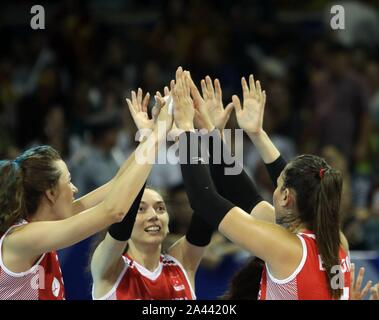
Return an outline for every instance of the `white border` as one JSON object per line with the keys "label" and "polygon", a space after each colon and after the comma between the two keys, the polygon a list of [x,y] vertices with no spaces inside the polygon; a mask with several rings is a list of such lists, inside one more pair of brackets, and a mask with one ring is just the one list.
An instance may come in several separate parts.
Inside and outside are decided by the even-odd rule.
{"label": "white border", "polygon": [[306,261],[307,257],[307,247],[305,241],[300,234],[296,234],[297,237],[301,240],[302,248],[302,258],[299,264],[292,274],[286,278],[284,279],[278,279],[273,276],[270,272],[267,263],[265,264],[266,266],[267,273],[272,281],[275,283],[283,285],[284,284],[286,284],[290,282],[299,274],[303,267]]}
{"label": "white border", "polygon": [[21,222],[10,227],[3,235],[0,240],[0,266],[3,271],[8,275],[14,277],[20,278],[30,274],[35,273],[35,272],[37,268],[40,264],[44,257],[45,257],[46,253],[43,253],[36,263],[30,268],[27,270],[23,272],[19,272],[17,273],[12,271],[8,268],[5,265],[2,258],[2,254],[3,242],[8,233],[13,229],[20,226],[27,224],[28,222],[24,220],[21,221]]}
{"label": "white border", "polygon": [[[154,271],[151,271],[146,268],[142,265],[137,262],[138,261],[133,260],[133,265],[136,267],[140,274],[152,281],[154,281],[161,275],[163,267],[163,263],[159,260],[159,263],[157,267]],[[163,259],[162,255],[160,255],[160,259],[162,257]]]}

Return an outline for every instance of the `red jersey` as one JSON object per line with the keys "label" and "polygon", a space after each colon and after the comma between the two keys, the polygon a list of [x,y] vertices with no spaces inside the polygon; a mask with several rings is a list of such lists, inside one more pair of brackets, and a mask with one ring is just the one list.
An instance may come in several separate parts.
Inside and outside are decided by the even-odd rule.
{"label": "red jersey", "polygon": [[[315,235],[309,232],[296,234],[301,241],[303,248],[303,255],[300,263],[292,275],[285,279],[279,280],[272,276],[266,264],[263,269],[259,294],[257,299],[264,300],[331,300],[332,298],[328,289],[328,281],[316,243]],[[341,270],[343,274],[344,285],[341,300],[349,300],[350,278],[350,259],[348,254],[341,248],[339,254]],[[334,283],[339,284],[337,271]]]}
{"label": "red jersey", "polygon": [[51,252],[43,254],[33,266],[28,271],[16,273],[9,270],[5,265],[2,256],[2,247],[4,239],[11,229],[27,223],[29,222],[23,220],[19,223],[9,228],[3,235],[0,240],[0,300],[64,300],[64,285],[61,270],[56,252]]}
{"label": "red jersey", "polygon": [[[133,260],[127,255],[123,256],[125,264],[124,268],[113,287],[108,293],[98,300],[189,300],[196,299],[195,295],[186,272],[180,263],[176,259],[171,256],[166,254],[161,256],[158,267],[152,272],[148,270],[143,266]],[[94,300],[94,287],[91,294]]]}

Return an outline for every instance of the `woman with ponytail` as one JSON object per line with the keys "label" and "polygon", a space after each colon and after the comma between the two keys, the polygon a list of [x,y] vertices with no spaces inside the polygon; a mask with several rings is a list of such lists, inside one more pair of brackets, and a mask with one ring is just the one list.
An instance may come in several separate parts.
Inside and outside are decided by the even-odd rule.
{"label": "woman with ponytail", "polygon": [[[123,164],[114,178],[104,185],[75,201],[74,194],[78,191],[71,181],[71,177],[66,165],[56,150],[48,146],[37,146],[26,151],[14,160],[0,162],[0,300],[23,300],[64,299],[64,290],[62,277],[57,255],[54,251],[73,245],[115,223],[121,222],[138,195],[148,176],[152,166],[150,162],[137,161],[134,153]],[[136,152],[144,152],[147,157],[154,157],[158,148],[166,139],[166,132],[162,132],[154,125],[150,136],[138,146]],[[158,120],[165,122],[167,130],[170,130],[173,121],[172,116],[168,111],[168,107],[164,104],[159,112]]]}
{"label": "woman with ponytail", "polygon": [[[264,107],[266,96],[259,83],[250,76],[250,89],[244,78],[242,79],[243,97],[243,109],[237,96],[233,96],[233,104],[236,111],[239,126],[244,129],[255,145],[269,168],[270,176],[276,180],[277,186],[273,195],[273,207],[262,205],[262,201],[254,207],[255,215],[248,212],[237,204],[223,196],[216,186],[207,164],[190,154],[195,147],[200,152],[198,138],[194,131],[193,121],[195,117],[201,118],[203,124],[208,122],[207,131],[217,130],[214,124],[208,119],[212,117],[205,106],[194,107],[190,89],[191,85],[188,75],[184,72],[178,72],[173,96],[175,107],[175,123],[178,128],[186,131],[178,137],[182,147],[186,152],[181,154],[181,167],[184,181],[190,202],[193,208],[202,218],[232,241],[239,245],[264,262],[258,299],[349,299],[350,267],[347,243],[340,231],[340,204],[342,184],[341,174],[332,168],[320,157],[309,155],[302,155],[286,164],[262,128]],[[261,218],[272,216],[282,225]]]}

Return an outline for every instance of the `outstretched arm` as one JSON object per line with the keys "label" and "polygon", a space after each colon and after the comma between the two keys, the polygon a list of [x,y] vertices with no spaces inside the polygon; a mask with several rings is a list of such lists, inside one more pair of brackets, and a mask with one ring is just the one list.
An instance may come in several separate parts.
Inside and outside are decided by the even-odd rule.
{"label": "outstretched arm", "polygon": [[[209,164],[211,175],[217,189],[218,193],[247,212],[255,215],[260,212],[256,217],[271,222],[275,222],[275,216],[273,207],[269,203],[264,202],[258,191],[254,182],[237,162],[234,155],[232,155],[228,147],[221,137],[223,131],[232,110],[232,102],[224,110],[222,99],[222,91],[220,83],[218,79],[215,80],[213,85],[212,79],[208,76],[201,81],[202,96],[187,72],[190,82],[190,90],[193,98],[195,110],[195,116],[198,129],[204,129],[215,128],[208,134],[203,136],[203,138],[208,138],[209,146]],[[232,159],[232,163],[226,163],[225,158]],[[262,208],[266,210],[254,210],[255,207]],[[209,121],[211,125],[205,126]],[[239,188],[234,188],[237,184]],[[233,167],[233,173],[230,172]]]}
{"label": "outstretched arm", "polygon": [[[6,247],[13,256],[35,258],[39,256],[43,253],[67,247],[76,243],[109,226],[110,224],[121,221],[130,208],[134,200],[144,184],[148,176],[152,166],[152,161],[142,161],[133,155],[131,160],[132,162],[129,169],[122,172],[120,176],[112,185],[110,190],[103,201],[97,205],[79,214],[63,220],[55,221],[33,222],[18,228],[13,233],[6,237]],[[159,132],[156,127],[149,138],[137,148],[135,155],[144,156],[145,160],[154,159],[159,145],[165,142],[166,132]],[[172,116],[167,113],[167,107],[163,107],[159,119],[165,123],[168,130],[172,127]]]}
{"label": "outstretched arm", "polygon": [[129,211],[122,221],[114,224],[110,226],[106,235],[102,242],[97,246],[91,259],[91,272],[96,296],[103,296],[112,287],[124,265],[122,257],[129,239],[132,233],[137,213],[138,213],[141,200],[146,186],[144,185],[135,199]]}
{"label": "outstretched arm", "polygon": [[243,107],[238,97],[235,94],[232,98],[234,107],[235,107],[238,124],[247,134],[257,149],[261,157],[265,164],[273,184],[275,187],[277,183],[277,179],[286,166],[286,161],[281,157],[280,153],[267,134],[263,129],[264,112],[266,101],[266,92],[261,89],[260,82],[254,80],[253,75],[250,75],[249,80],[249,86],[244,77],[241,80],[243,95]]}
{"label": "outstretched arm", "polygon": [[[161,107],[159,99],[153,109],[153,118],[149,119],[147,112],[147,108],[151,94],[147,93],[143,98],[143,92],[139,87],[138,92],[132,91],[131,95],[131,99],[126,99],[130,111],[133,119],[138,129],[144,129],[146,133],[152,131]],[[133,153],[122,165],[115,176],[108,182],[94,190],[74,201],[73,208],[73,215],[92,207],[103,201],[106,196],[111,189],[114,183],[125,171],[129,169],[133,161],[135,154]]]}
{"label": "outstretched arm", "polygon": [[180,150],[187,151],[180,154],[180,161],[183,178],[191,205],[208,223],[234,242],[258,257],[264,260],[270,265],[270,269],[277,278],[282,278],[292,273],[301,260],[302,254],[302,245],[297,236],[277,225],[256,219],[221,196],[217,191],[210,174],[208,165],[199,162],[198,157],[191,153],[191,149],[199,151],[196,135],[193,128],[193,106],[188,91],[188,81],[183,75],[177,82],[174,92],[175,114],[175,122],[178,128],[185,131],[180,137],[179,142],[181,146]]}
{"label": "outstretched arm", "polygon": [[266,101],[266,92],[261,90],[261,86],[259,81],[254,81],[253,75],[250,75],[249,80],[249,86],[243,76],[241,81],[243,94],[243,108],[237,95],[233,95],[232,99],[236,112],[237,120],[239,125],[247,134],[257,148],[262,158],[265,163],[270,163],[276,160],[280,156],[279,152],[263,129],[264,110]]}

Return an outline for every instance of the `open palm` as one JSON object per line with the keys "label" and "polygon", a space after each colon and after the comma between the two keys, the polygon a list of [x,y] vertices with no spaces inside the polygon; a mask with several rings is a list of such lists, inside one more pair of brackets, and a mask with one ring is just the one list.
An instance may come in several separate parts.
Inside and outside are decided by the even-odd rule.
{"label": "open palm", "polygon": [[191,78],[190,79],[191,94],[193,98],[195,110],[195,123],[198,128],[203,128],[207,126],[209,127],[209,122],[215,127],[221,130],[224,129],[226,124],[230,117],[231,112],[233,108],[233,104],[229,104],[224,110],[222,99],[222,92],[219,80],[217,78],[214,82],[214,87],[211,79],[208,75],[206,79],[201,81],[202,95],[200,93]]}
{"label": "open palm", "polygon": [[262,91],[261,86],[259,81],[255,82],[253,77],[254,76],[250,75],[249,80],[249,86],[246,81],[243,77],[241,83],[242,84],[243,96],[243,107],[242,107],[239,99],[235,94],[232,98],[233,104],[236,111],[236,115],[239,126],[247,132],[252,133],[259,133],[263,128],[263,122],[264,110],[266,99],[266,95],[265,91]]}
{"label": "open palm", "polygon": [[126,100],[133,119],[138,129],[153,129],[154,125],[154,119],[150,119],[147,112],[147,109],[150,97],[148,92],[143,99],[143,94],[142,89],[139,88],[136,95],[135,91],[132,91],[132,98],[131,100],[127,98]]}
{"label": "open palm", "polygon": [[222,99],[222,92],[219,80],[217,78],[214,82],[214,87],[211,78],[207,75],[206,79],[201,81],[201,85],[204,101],[204,107],[207,111],[210,119],[216,128],[222,130],[225,128],[226,124],[230,117],[231,112],[233,108],[233,104],[229,104],[224,110]]}
{"label": "open palm", "polygon": [[195,112],[192,100],[190,94],[190,87],[188,74],[180,67],[176,70],[176,82],[174,87],[172,93],[174,104],[174,118],[175,124],[178,129],[185,130],[193,129],[193,124]]}

